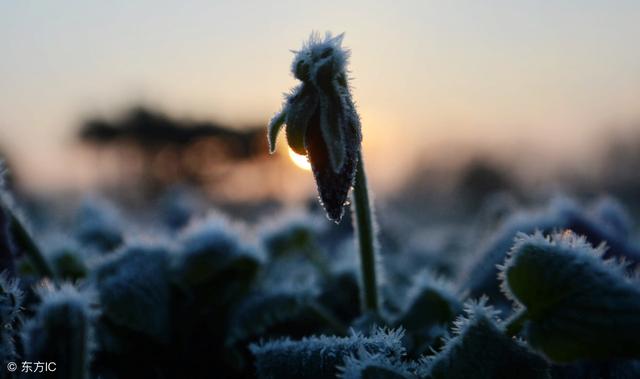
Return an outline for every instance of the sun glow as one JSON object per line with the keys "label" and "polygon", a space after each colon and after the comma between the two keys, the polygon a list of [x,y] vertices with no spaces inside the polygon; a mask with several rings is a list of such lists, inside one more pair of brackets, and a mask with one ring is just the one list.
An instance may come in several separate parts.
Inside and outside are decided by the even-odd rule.
{"label": "sun glow", "polygon": [[290,148],[288,150],[291,161],[298,167],[304,170],[311,170],[311,165],[306,156],[298,154],[295,152]]}

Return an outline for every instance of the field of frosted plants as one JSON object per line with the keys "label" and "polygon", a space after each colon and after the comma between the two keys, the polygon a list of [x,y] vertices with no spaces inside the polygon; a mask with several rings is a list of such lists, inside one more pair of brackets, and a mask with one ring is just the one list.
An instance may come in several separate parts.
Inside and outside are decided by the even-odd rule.
{"label": "field of frosted plants", "polygon": [[[46,377],[72,379],[101,378],[490,378],[640,378],[640,285],[635,274],[640,251],[633,217],[620,202],[610,197],[577,200],[564,195],[523,207],[497,196],[477,214],[452,221],[431,220],[428,228],[408,228],[398,221],[398,211],[376,209],[366,177],[360,121],[350,93],[346,67],[348,52],[341,47],[342,37],[314,37],[296,53],[291,69],[299,81],[265,131],[273,150],[280,131],[291,149],[308,157],[318,189],[319,205],[285,211],[248,221],[239,221],[186,191],[167,191],[162,201],[142,216],[120,204],[95,196],[88,196],[64,217],[57,217],[52,203],[36,206],[23,200],[3,184],[0,213],[0,362],[19,362],[15,371],[2,369],[1,377],[12,378]],[[24,371],[24,362],[55,362],[55,371],[39,374]]]}

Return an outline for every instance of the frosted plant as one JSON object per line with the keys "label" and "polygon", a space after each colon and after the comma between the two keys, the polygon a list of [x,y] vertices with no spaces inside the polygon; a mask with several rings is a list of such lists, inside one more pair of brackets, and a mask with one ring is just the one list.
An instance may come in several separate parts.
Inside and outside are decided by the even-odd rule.
{"label": "frosted plant", "polygon": [[236,308],[231,314],[227,336],[227,345],[232,345],[239,341],[245,340],[253,336],[263,335],[270,327],[279,323],[287,322],[296,317],[303,312],[308,303],[313,300],[313,295],[304,292],[300,293],[289,291],[275,291],[267,293],[255,293],[245,298]]}
{"label": "frosted plant", "polygon": [[7,271],[0,273],[0,362],[14,361],[16,357],[15,342],[16,329],[20,326],[21,320],[21,310],[24,296],[18,285],[17,279],[9,279]]}
{"label": "frosted plant", "polygon": [[75,240],[61,235],[57,235],[45,240],[47,248],[46,253],[46,257],[58,277],[63,280],[76,281],[85,278],[89,272],[89,260],[84,251]]}
{"label": "frosted plant", "polygon": [[196,216],[201,216],[201,209],[205,209],[205,203],[198,197],[196,193],[192,192],[189,188],[181,186],[176,186],[171,188],[160,198],[158,206],[158,212],[162,223],[172,231],[178,231],[187,226],[192,219]]}
{"label": "frosted plant", "polygon": [[338,371],[338,366],[342,366],[346,357],[353,355],[363,350],[369,353],[400,360],[404,353],[401,341],[403,334],[403,330],[385,330],[379,329],[366,338],[363,334],[356,333],[348,337],[319,336],[308,337],[298,341],[286,339],[251,345],[250,349],[256,359],[256,366],[258,377],[262,379],[277,379],[297,378],[320,379],[335,378]]}
{"label": "frosted plant", "polygon": [[595,249],[583,238],[576,235],[570,231],[546,237],[539,233],[532,235],[520,235],[501,269],[502,288],[508,297],[517,303],[519,309],[509,322],[509,333],[513,334],[521,330],[531,346],[542,351],[548,357],[557,362],[568,362],[580,359],[600,359],[630,357],[640,357],[640,321],[637,316],[640,312],[640,288],[637,282],[630,279],[624,273],[625,267],[614,262],[602,260],[605,250],[604,244]]}
{"label": "frosted plant", "polygon": [[[39,275],[55,279],[55,274],[49,263],[44,256],[38,243],[34,237],[27,219],[16,204],[13,198],[4,187],[4,177],[6,171],[1,163],[0,165],[0,248],[4,247],[10,249],[4,258],[5,262],[10,257],[12,259],[23,254],[27,256]],[[13,261],[5,268],[13,270]]]}
{"label": "frosted plant", "polygon": [[88,197],[82,203],[77,212],[75,223],[75,236],[82,245],[88,247],[93,248],[101,252],[106,252],[114,250],[122,244],[124,240],[123,233],[124,222],[120,217],[113,205],[103,199],[95,197]]}
{"label": "frosted plant", "polygon": [[276,138],[282,126],[286,124],[287,142],[292,150],[307,156],[312,167],[321,202],[329,218],[336,222],[340,221],[350,188],[354,185],[354,223],[357,230],[361,261],[363,292],[363,309],[377,312],[379,303],[375,263],[376,247],[374,221],[362,159],[360,122],[350,92],[346,67],[349,54],[342,46],[343,34],[335,37],[328,33],[323,39],[314,33],[301,50],[296,52],[292,65],[293,76],[301,82],[287,97],[281,111],[273,117],[268,126],[268,138],[271,152],[275,151]]}
{"label": "frosted plant", "polygon": [[[309,335],[320,328],[343,335],[347,333],[346,327],[333,315],[331,311],[319,303],[316,299],[317,295],[308,291],[294,291],[279,290],[261,293],[255,293],[245,298],[230,314],[226,345],[233,345],[239,341],[245,341],[252,337],[263,336],[272,328],[281,325],[288,335]],[[300,334],[297,329],[302,329]]]}
{"label": "frosted plant", "polygon": [[164,248],[151,245],[135,244],[108,255],[95,269],[92,279],[98,293],[103,309],[104,316],[112,323],[127,330],[138,332],[150,337],[161,343],[168,343],[170,319],[169,312],[170,291],[168,275],[169,253]]}
{"label": "frosted plant", "polygon": [[326,228],[326,224],[320,219],[312,215],[299,212],[291,212],[274,219],[270,219],[263,222],[260,229],[259,234],[265,249],[271,258],[275,258],[281,255],[285,255],[293,253],[305,253],[306,250],[317,248],[317,238]]}
{"label": "frosted plant", "polygon": [[373,354],[363,349],[356,355],[347,356],[344,360],[344,365],[337,368],[340,370],[338,377],[342,379],[415,379],[419,378],[412,372],[412,367],[393,357],[389,357],[381,354]]}
{"label": "frosted plant", "polygon": [[89,378],[89,370],[92,353],[94,349],[93,332],[92,324],[96,316],[96,312],[91,308],[95,302],[91,293],[81,292],[71,285],[64,283],[57,289],[50,285],[46,285],[38,290],[41,300],[34,317],[25,323],[23,334],[26,361],[55,362],[55,371],[50,377],[70,379],[84,379]]}
{"label": "frosted plant", "polygon": [[604,197],[599,199],[596,203],[592,205],[591,210],[592,217],[597,220],[613,234],[617,235],[620,238],[627,239],[630,235],[634,226],[630,216],[625,209],[622,204],[615,199],[610,197]]}
{"label": "frosted plant", "polygon": [[[262,222],[259,233],[262,244],[271,261],[279,259],[290,259],[302,258],[311,262],[314,266],[322,275],[326,277],[330,274],[326,254],[321,248],[318,240],[321,234],[326,228],[326,221],[316,216],[299,212],[293,212],[291,213],[286,213],[280,217]],[[281,260],[275,263],[275,266],[283,263]]]}
{"label": "frosted plant", "polygon": [[407,335],[405,339],[405,344],[411,353],[418,354],[422,353],[441,336],[447,324],[454,320],[456,316],[462,312],[462,305],[451,283],[436,277],[428,271],[422,271],[414,277],[413,284],[408,291],[401,311],[392,324],[407,329]]}
{"label": "frosted plant", "polygon": [[251,285],[263,260],[259,251],[253,246],[245,242],[246,239],[239,226],[233,225],[227,220],[217,215],[210,215],[204,219],[193,223],[185,229],[179,238],[177,252],[173,257],[172,268],[173,276],[178,285],[185,289],[198,292],[209,299],[220,304],[236,300],[246,293]]}
{"label": "frosted plant", "polygon": [[359,302],[360,290],[356,273],[350,270],[333,273],[329,280],[323,282],[322,291],[318,300],[325,306],[335,312],[336,316],[345,322],[350,322],[360,314]]}
{"label": "frosted plant", "polygon": [[413,281],[413,286],[408,290],[406,304],[401,314],[397,319],[395,323],[409,330],[417,330],[437,324],[447,323],[455,318],[457,314],[462,311],[462,305],[458,298],[452,285],[443,279],[435,277],[427,271],[423,271],[416,275]]}
{"label": "frosted plant", "polygon": [[437,355],[424,359],[421,377],[432,379],[465,379],[469,378],[482,379],[511,378],[515,377],[520,378],[550,379],[547,362],[541,357],[530,351],[525,344],[506,335],[497,317],[497,313],[493,308],[486,305],[487,298],[482,298],[478,302],[470,301],[465,304],[466,317],[461,315],[454,324],[453,335]]}
{"label": "frosted plant", "polygon": [[605,257],[621,257],[636,262],[640,262],[640,250],[627,240],[620,238],[619,233],[612,233],[607,225],[600,219],[588,214],[575,202],[567,198],[559,197],[554,199],[545,208],[518,212],[507,219],[481,248],[475,258],[470,259],[466,268],[460,277],[466,279],[460,290],[468,291],[470,297],[476,297],[486,294],[494,301],[506,301],[500,292],[498,283],[495,279],[498,272],[497,266],[503,262],[518,233],[532,234],[538,231],[548,234],[558,230],[571,229],[577,233],[585,235],[588,240],[594,244],[606,242],[609,247]]}

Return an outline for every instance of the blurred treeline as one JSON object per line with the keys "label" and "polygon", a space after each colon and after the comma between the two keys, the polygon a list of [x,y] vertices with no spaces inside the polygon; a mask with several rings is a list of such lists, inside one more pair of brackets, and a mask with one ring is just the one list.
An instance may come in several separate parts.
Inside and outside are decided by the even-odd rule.
{"label": "blurred treeline", "polygon": [[[264,125],[251,125],[240,128],[213,121],[203,121],[177,118],[152,107],[134,106],[114,118],[88,117],[77,129],[76,140],[96,156],[96,170],[101,170],[100,162],[106,160],[120,172],[118,181],[103,190],[110,197],[139,206],[152,205],[172,188],[186,188],[214,201],[223,209],[225,194],[254,190],[276,195],[283,187],[284,177],[272,174],[285,168],[295,170],[289,162],[269,157]],[[640,161],[640,132],[630,132],[626,135],[615,135],[600,144],[606,148],[594,153],[591,166],[586,172],[572,170],[576,162],[567,159],[567,165],[555,164],[532,181],[529,174],[512,161],[489,154],[473,155],[454,166],[416,160],[414,166],[407,168],[406,179],[390,194],[376,196],[382,207],[407,219],[422,224],[447,221],[456,222],[463,218],[485,213],[499,214],[532,203],[539,203],[559,193],[566,193],[575,198],[587,199],[606,194],[616,197],[633,213],[640,213],[640,178],[637,174]],[[283,202],[281,197],[249,196],[226,211],[251,216],[260,211]],[[11,172],[12,160],[0,150],[0,154]],[[315,195],[310,193],[309,204],[314,204]],[[9,178],[20,178],[20,173],[14,173]],[[14,190],[20,190],[17,182]]]}

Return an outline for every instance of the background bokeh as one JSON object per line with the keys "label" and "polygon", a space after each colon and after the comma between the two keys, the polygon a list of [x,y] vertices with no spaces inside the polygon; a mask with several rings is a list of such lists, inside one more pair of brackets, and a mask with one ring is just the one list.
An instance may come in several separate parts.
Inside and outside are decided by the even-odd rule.
{"label": "background bokeh", "polygon": [[[97,148],[77,136],[88,120],[102,119],[117,123],[138,106],[178,122],[211,123],[240,131],[263,126],[280,106],[283,94],[296,83],[288,71],[292,55],[289,50],[299,48],[312,30],[346,32],[345,44],[354,52],[351,61],[353,91],[364,126],[364,146],[370,173],[378,197],[388,196],[433,167],[446,172],[477,159],[503,163],[503,169],[526,173],[527,181],[559,183],[558,178],[583,176],[590,180],[601,173],[604,160],[618,140],[627,142],[640,133],[640,51],[634,47],[634,36],[640,35],[640,4],[633,1],[570,1],[559,3],[531,1],[372,2],[227,1],[205,2],[118,1],[105,3],[20,1],[0,3],[0,145],[20,186],[31,191],[70,191],[123,187],[123,178],[131,179],[131,168],[142,167],[138,172],[147,176],[151,171],[134,156]],[[275,162],[209,169],[226,154],[200,146],[198,151],[209,155],[205,185],[215,196],[241,201],[269,198],[296,200],[313,194],[312,177],[291,165],[283,149]],[[172,178],[177,153],[157,148],[141,160],[160,167],[162,177]],[[223,175],[225,186],[212,186]]]}

